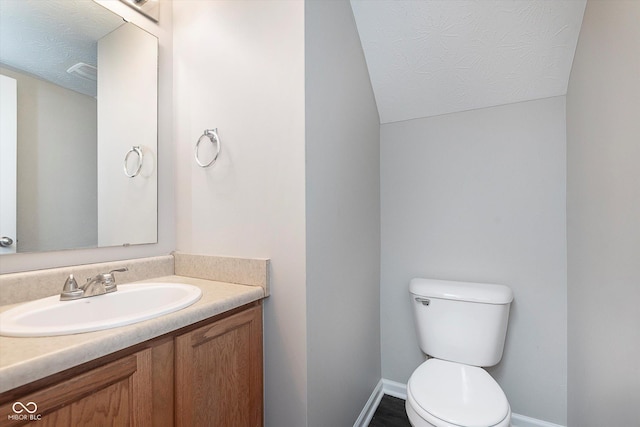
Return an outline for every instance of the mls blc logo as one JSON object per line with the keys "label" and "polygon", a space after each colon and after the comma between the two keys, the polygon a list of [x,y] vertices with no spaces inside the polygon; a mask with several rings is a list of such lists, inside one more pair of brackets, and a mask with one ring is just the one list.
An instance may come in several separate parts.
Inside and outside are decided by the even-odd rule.
{"label": "mls blc logo", "polygon": [[32,420],[32,421],[41,419],[41,415],[36,413],[38,408],[36,402],[28,402],[25,404],[21,402],[17,401],[12,406],[13,414],[8,415],[8,419],[13,420]]}
{"label": "mls blc logo", "polygon": [[14,413],[19,414],[25,411],[31,414],[35,413],[37,410],[37,404],[34,402],[28,402],[26,405],[21,402],[15,402],[12,407]]}

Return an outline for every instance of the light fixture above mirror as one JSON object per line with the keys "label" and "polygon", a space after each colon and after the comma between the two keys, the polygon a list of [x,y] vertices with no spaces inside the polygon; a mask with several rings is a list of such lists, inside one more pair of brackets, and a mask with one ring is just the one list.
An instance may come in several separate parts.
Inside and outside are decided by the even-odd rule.
{"label": "light fixture above mirror", "polygon": [[156,22],[160,21],[159,20],[159,0],[119,0]]}

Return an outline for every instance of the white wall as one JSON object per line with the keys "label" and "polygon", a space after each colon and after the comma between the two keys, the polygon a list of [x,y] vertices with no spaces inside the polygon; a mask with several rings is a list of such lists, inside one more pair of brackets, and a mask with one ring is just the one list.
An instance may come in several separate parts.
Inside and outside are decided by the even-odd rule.
{"label": "white wall", "polygon": [[[160,23],[154,23],[125,4],[117,0],[97,0],[97,2],[158,37],[159,41],[159,67],[158,95],[159,99],[158,122],[158,238],[158,244],[60,251],[28,254],[5,255],[0,258],[0,273],[5,273],[96,262],[110,261],[166,254],[175,249],[175,185],[172,131],[172,113],[173,109],[172,92],[172,4],[171,0],[160,0]],[[74,179],[83,179],[82,175],[75,170],[70,172]]]}
{"label": "white wall", "polygon": [[[157,122],[158,118],[157,95],[158,82],[157,69],[158,53],[157,38],[130,23],[125,23],[99,40],[97,44],[98,71],[97,92],[99,101],[97,111],[98,129],[97,140],[98,246],[111,246],[127,244],[154,243],[157,239],[157,167],[158,141]],[[127,172],[133,175],[139,165],[140,170],[136,177],[128,177],[124,172],[124,162],[127,158]],[[135,145],[142,151],[142,160],[135,152],[129,154]]]}
{"label": "white wall", "polygon": [[[177,160],[177,249],[186,252],[271,259],[271,297],[265,301],[265,414],[267,426],[305,426],[307,416],[307,352],[305,234],[304,3],[287,1],[175,1],[174,5],[175,145],[174,154]],[[222,151],[216,164],[206,170],[197,166],[193,156],[194,146],[204,129],[217,128],[222,142]]]}
{"label": "white wall", "polygon": [[515,413],[566,425],[566,236],[565,211],[565,98],[557,97],[547,99],[381,125],[381,172],[382,252],[381,275],[382,373],[384,378],[406,383],[411,373],[424,359],[417,342],[408,298],[408,283],[412,277],[420,277],[507,284],[515,293],[503,359],[496,367],[489,370],[504,390]]}
{"label": "white wall", "polygon": [[2,68],[0,72],[17,80],[18,90],[18,119],[17,248],[19,252],[28,252],[97,246],[96,155],[96,102],[94,98],[14,70]]}
{"label": "white wall", "polygon": [[306,1],[305,6],[305,42],[306,178],[306,218],[308,405],[308,426],[352,426],[380,379],[380,327],[379,264],[380,260],[379,119],[366,65],[349,2],[345,1]]}
{"label": "white wall", "polygon": [[588,1],[567,94],[568,173],[567,184],[568,239],[569,351],[569,423],[570,427],[637,426],[640,422],[638,404],[640,400],[640,366],[637,362],[640,345],[640,210],[640,1]]}

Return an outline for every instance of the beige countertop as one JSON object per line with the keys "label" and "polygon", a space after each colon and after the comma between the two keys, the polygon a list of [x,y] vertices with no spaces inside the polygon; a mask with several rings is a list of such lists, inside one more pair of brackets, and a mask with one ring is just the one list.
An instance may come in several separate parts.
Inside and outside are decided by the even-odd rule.
{"label": "beige countertop", "polygon": [[[23,385],[159,336],[265,297],[265,292],[262,287],[243,285],[179,276],[166,276],[138,282],[163,282],[184,283],[198,286],[203,290],[201,299],[189,307],[160,317],[129,325],[100,331],[62,336],[26,338],[0,337],[0,392],[4,392]],[[2,306],[1,312],[13,306]]]}

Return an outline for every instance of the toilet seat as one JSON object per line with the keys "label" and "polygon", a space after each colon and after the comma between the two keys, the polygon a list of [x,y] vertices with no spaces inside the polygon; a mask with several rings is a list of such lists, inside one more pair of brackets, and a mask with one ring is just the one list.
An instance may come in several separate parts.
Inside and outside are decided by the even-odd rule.
{"label": "toilet seat", "polygon": [[509,426],[511,412],[506,396],[500,387],[490,375],[482,368],[436,359],[429,359],[417,368],[412,375],[407,385],[407,405],[419,416],[433,425],[447,427],[495,427]]}

